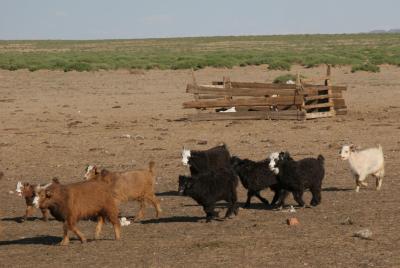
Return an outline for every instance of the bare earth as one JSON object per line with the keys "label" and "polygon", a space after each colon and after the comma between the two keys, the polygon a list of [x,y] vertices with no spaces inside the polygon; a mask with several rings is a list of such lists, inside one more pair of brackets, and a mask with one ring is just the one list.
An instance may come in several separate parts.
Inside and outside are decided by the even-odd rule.
{"label": "bare earth", "polygon": [[[124,71],[87,73],[43,71],[0,71],[0,169],[5,175],[0,182],[1,225],[0,244],[0,266],[85,266],[204,267],[224,266],[295,267],[400,267],[400,187],[399,181],[400,121],[400,68],[383,66],[380,73],[351,73],[347,67],[333,69],[334,85],[349,85],[345,96],[349,112],[347,116],[302,122],[292,121],[246,121],[188,122],[175,120],[195,111],[182,109],[181,103],[193,97],[185,93],[185,85],[192,80],[190,71],[157,71],[135,72]],[[323,154],[326,159],[326,175],[323,185],[322,204],[315,208],[299,208],[295,214],[282,211],[266,210],[256,199],[251,209],[241,209],[237,218],[205,224],[203,210],[191,198],[176,196],[178,174],[189,173],[180,163],[180,151],[183,145],[193,149],[204,149],[226,141],[232,154],[257,160],[264,158],[272,151],[289,150],[296,159]],[[66,183],[82,180],[86,164],[94,164],[114,170],[124,170],[145,167],[150,160],[155,160],[158,175],[156,188],[163,210],[161,219],[154,219],[154,209],[148,205],[146,220],[122,228],[122,241],[114,241],[111,225],[105,225],[102,241],[93,241],[95,222],[81,221],[79,226],[89,239],[89,243],[82,245],[74,236],[69,247],[55,246],[61,241],[62,224],[54,220],[46,223],[38,219],[40,213],[36,210],[35,220],[19,223],[19,217],[23,215],[25,207],[23,199],[8,191],[15,191],[17,180],[46,183],[56,176]],[[369,186],[356,193],[347,162],[338,159],[338,152],[341,145],[350,141],[364,148],[380,143],[384,149],[386,164],[386,174],[381,191],[377,192],[372,178],[368,178]],[[198,83],[208,83],[229,75],[232,81],[271,81],[283,72],[266,70],[265,66],[228,69],[205,69],[196,72]],[[309,77],[323,75],[326,68],[305,69],[296,66],[292,72],[299,71]],[[353,237],[353,233],[367,227],[373,233],[370,241]],[[135,202],[122,206],[122,215],[132,217],[138,209]],[[296,216],[300,222],[300,226],[288,226],[285,219]],[[238,189],[241,205],[245,200],[245,190],[240,185]],[[355,224],[340,224],[349,216]],[[308,191],[305,195],[306,204],[311,200]],[[271,191],[264,191],[265,195],[271,200]],[[207,141],[207,145],[199,145],[198,141]],[[291,197],[287,203],[295,204]],[[225,208],[221,206],[221,216]]]}

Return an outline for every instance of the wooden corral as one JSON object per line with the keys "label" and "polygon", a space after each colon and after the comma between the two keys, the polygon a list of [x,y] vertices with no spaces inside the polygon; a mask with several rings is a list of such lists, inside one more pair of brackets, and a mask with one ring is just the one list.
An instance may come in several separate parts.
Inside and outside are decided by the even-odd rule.
{"label": "wooden corral", "polygon": [[[236,82],[230,81],[229,77],[224,77],[223,81],[215,81],[210,85],[198,85],[193,75],[193,83],[187,85],[186,92],[193,94],[195,100],[182,103],[184,108],[195,108],[198,112],[187,117],[191,120],[196,121],[213,120],[254,119],[301,120],[328,117],[347,114],[347,108],[341,92],[347,89],[345,86],[333,86],[330,75],[330,66],[327,67],[327,75],[319,79],[325,82],[321,85],[313,84],[297,75],[297,81],[292,84],[277,84],[253,82]],[[229,109],[235,111],[229,113]]]}

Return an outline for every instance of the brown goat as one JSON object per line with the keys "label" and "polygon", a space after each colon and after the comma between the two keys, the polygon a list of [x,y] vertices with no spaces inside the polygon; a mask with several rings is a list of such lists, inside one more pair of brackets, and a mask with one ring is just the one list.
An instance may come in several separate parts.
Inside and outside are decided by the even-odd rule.
{"label": "brown goat", "polygon": [[113,192],[115,193],[116,197],[119,202],[126,202],[130,200],[134,200],[140,202],[140,209],[134,220],[136,221],[140,220],[144,217],[145,201],[150,202],[154,207],[156,211],[156,216],[158,219],[159,213],[163,210],[161,210],[159,202],[154,193],[155,176],[154,171],[154,166],[155,164],[152,160],[149,164],[148,169],[144,170],[129,171],[123,172],[111,172],[105,169],[98,172],[96,166],[89,166],[86,171],[85,178],[88,180],[104,181],[112,185]]}
{"label": "brown goat", "polygon": [[[37,185],[28,183],[24,183],[18,182],[16,192],[25,199],[26,207],[25,215],[22,218],[23,221],[26,221],[28,217],[32,215],[34,210],[33,202],[35,194],[35,189],[36,187],[40,187],[40,185]],[[41,209],[42,214],[42,218],[43,222],[48,220],[48,210],[46,209]]]}
{"label": "brown goat", "polygon": [[109,185],[107,183],[96,181],[86,181],[64,185],[60,184],[57,179],[53,179],[53,182],[48,186],[40,189],[33,202],[35,206],[45,209],[49,209],[51,214],[59,221],[64,222],[63,229],[63,239],[59,245],[68,245],[69,241],[68,231],[71,230],[77,235],[82,243],[86,242],[86,239],[76,226],[77,222],[81,219],[92,217],[97,217],[98,220],[95,232],[95,239],[98,239],[103,225],[106,218],[113,224],[116,241],[120,239],[120,223],[118,217],[119,211],[116,200],[113,195],[108,189]]}

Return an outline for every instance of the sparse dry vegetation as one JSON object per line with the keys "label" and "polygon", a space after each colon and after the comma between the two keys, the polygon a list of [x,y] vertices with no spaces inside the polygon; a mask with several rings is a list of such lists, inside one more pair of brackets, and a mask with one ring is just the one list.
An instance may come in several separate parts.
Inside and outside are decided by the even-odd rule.
{"label": "sparse dry vegetation", "polygon": [[26,69],[33,71],[44,69],[69,71],[73,70],[80,71],[123,69],[200,69],[208,66],[213,67],[226,67],[267,64],[270,70],[289,70],[293,64],[298,64],[308,67],[314,67],[322,64],[343,65],[352,65],[354,71],[363,70],[376,72],[380,70],[377,65],[386,64],[400,66],[400,34],[344,34],[342,35],[302,35],[268,36],[211,37],[128,40],[67,41],[0,41],[0,68],[9,70]]}

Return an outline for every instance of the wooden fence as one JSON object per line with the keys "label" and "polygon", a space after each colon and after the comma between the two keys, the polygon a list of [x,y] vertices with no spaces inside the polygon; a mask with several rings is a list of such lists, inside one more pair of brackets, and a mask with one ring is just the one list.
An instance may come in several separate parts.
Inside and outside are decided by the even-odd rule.
{"label": "wooden fence", "polygon": [[[198,113],[189,115],[187,118],[193,121],[212,120],[255,119],[299,120],[327,117],[331,117],[337,115],[343,115],[347,113],[347,108],[342,94],[347,88],[344,86],[331,86],[330,69],[328,65],[327,75],[323,77],[324,81],[323,85],[314,85],[303,79],[303,81],[298,74],[297,81],[293,84],[277,84],[253,82],[238,82],[230,81],[229,77],[224,77],[222,81],[215,81],[210,85],[198,85],[195,78],[193,76],[193,83],[187,85],[186,92],[193,94],[194,100],[183,103],[183,108],[196,108]],[[235,112],[222,112],[220,111],[234,107]]]}

